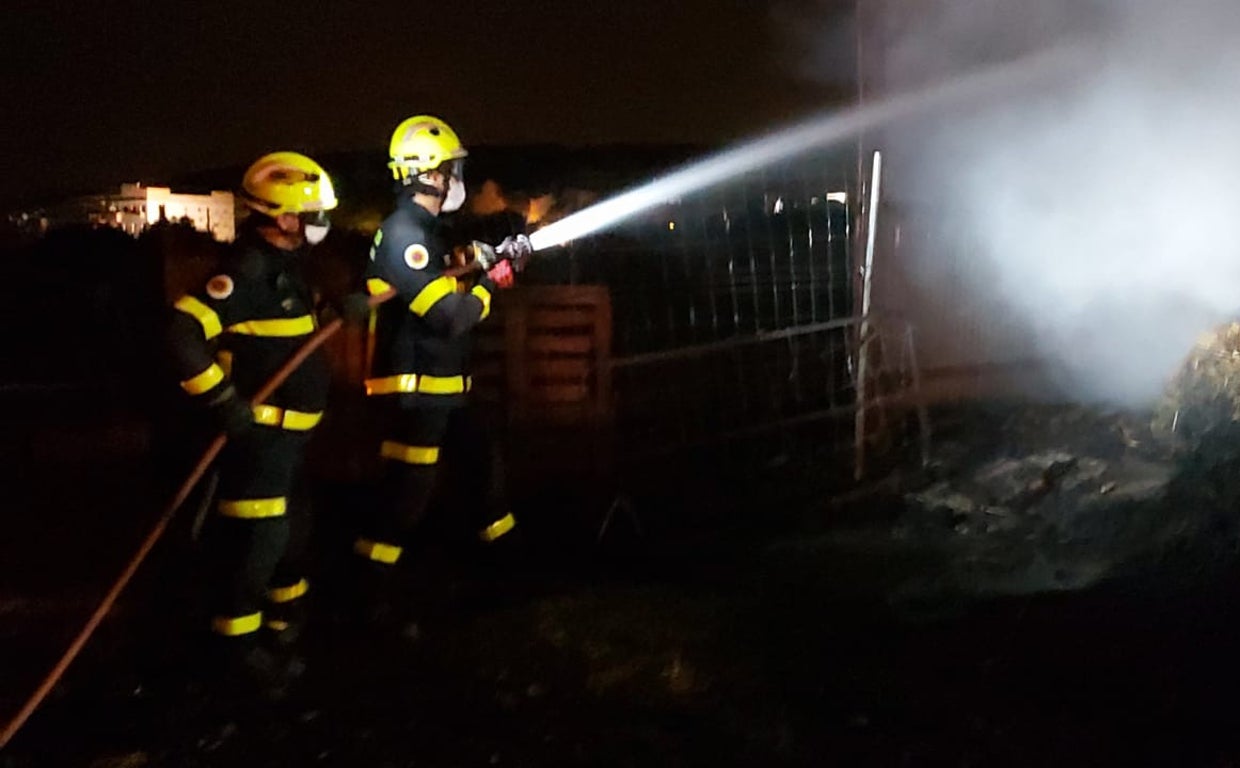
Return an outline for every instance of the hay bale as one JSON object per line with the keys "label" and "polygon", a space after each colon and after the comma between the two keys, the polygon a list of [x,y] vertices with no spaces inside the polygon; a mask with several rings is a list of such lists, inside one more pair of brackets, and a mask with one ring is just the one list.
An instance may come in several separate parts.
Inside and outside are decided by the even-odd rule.
{"label": "hay bale", "polygon": [[1216,428],[1240,422],[1240,322],[1232,322],[1218,327],[1199,338],[1178,371],[1169,383],[1156,409],[1150,426],[1156,438],[1176,443],[1196,443],[1203,435]]}

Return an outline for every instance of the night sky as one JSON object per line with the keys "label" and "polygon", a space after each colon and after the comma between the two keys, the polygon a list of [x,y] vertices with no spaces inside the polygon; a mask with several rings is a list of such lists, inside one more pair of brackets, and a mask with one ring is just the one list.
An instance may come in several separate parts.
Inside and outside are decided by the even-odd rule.
{"label": "night sky", "polygon": [[384,148],[394,126],[408,115],[425,112],[443,116],[469,144],[718,143],[759,132],[848,98],[850,73],[830,68],[811,38],[835,4],[821,0],[692,0],[598,3],[570,0],[419,2],[243,2],[171,3],[5,0],[0,38],[3,166],[0,201],[60,190],[104,187],[126,180],[158,182],[175,174],[247,162],[265,151],[288,149],[315,152]]}

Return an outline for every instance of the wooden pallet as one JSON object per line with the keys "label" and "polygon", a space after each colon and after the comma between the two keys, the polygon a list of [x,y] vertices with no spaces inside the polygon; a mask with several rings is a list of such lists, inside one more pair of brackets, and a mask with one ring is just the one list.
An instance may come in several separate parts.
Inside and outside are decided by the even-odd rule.
{"label": "wooden pallet", "polygon": [[479,327],[474,356],[475,391],[483,401],[502,402],[510,426],[519,428],[532,426],[597,427],[609,423],[611,416],[611,385],[609,367],[612,324],[609,294],[605,286],[539,286],[510,291],[496,297],[494,322]]}

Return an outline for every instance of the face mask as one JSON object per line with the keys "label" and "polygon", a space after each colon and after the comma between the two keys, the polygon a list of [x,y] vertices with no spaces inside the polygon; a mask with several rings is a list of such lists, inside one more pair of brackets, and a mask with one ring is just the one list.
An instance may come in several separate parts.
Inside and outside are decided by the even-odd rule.
{"label": "face mask", "polygon": [[305,212],[300,215],[303,225],[304,236],[307,243],[313,245],[320,243],[326,236],[330,228],[330,221],[326,211]]}
{"label": "face mask", "polygon": [[452,176],[449,180],[448,190],[441,208],[442,212],[449,213],[459,210],[466,198],[466,189],[464,183],[459,179]]}
{"label": "face mask", "polygon": [[328,225],[306,225],[304,228],[304,234],[306,242],[311,245],[316,245],[324,240],[330,228]]}

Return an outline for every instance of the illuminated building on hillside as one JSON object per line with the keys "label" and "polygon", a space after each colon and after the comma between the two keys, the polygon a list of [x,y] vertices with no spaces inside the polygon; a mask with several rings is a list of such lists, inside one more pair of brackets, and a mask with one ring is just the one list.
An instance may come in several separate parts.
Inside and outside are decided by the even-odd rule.
{"label": "illuminated building on hillside", "polygon": [[48,214],[50,225],[85,224],[113,227],[135,236],[158,222],[186,223],[222,242],[233,241],[236,231],[236,214],[234,196],[231,192],[214,191],[204,194],[174,192],[169,187],[146,186],[135,183],[121,184],[118,192],[83,196],[54,207]]}

